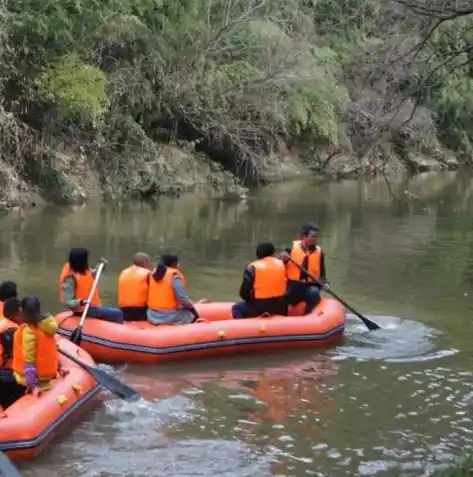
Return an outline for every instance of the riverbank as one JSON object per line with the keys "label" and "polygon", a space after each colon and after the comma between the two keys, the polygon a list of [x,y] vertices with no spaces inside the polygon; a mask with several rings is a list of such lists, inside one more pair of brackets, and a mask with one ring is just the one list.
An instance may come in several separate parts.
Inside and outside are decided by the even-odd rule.
{"label": "riverbank", "polygon": [[461,19],[431,24],[424,10],[420,17],[412,2],[391,1],[380,7],[374,0],[358,0],[341,5],[325,0],[316,3],[245,0],[237,3],[215,0],[207,5],[188,2],[156,6],[154,2],[114,0],[104,2],[58,0],[51,8],[38,9],[30,2],[22,0],[1,5],[2,26],[0,128],[0,204],[12,205],[27,201],[78,203],[100,195],[118,200],[131,198],[142,199],[199,188],[240,195],[245,187],[272,182],[303,174],[340,178],[405,173],[451,168],[471,163],[473,138],[469,121],[473,79],[461,52],[463,42],[467,42],[468,24]]}

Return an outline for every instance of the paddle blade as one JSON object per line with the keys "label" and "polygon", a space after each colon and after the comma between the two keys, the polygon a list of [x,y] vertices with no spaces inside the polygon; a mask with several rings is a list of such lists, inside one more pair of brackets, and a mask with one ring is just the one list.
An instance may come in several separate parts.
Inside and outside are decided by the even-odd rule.
{"label": "paddle blade", "polygon": [[22,477],[19,471],[13,464],[10,460],[8,456],[2,451],[0,451],[0,475],[4,476],[5,477]]}
{"label": "paddle blade", "polygon": [[370,320],[365,317],[364,317],[363,321],[369,330],[371,331],[380,329],[380,326]]}
{"label": "paddle blade", "polygon": [[138,401],[141,397],[134,389],[128,386],[113,376],[100,369],[91,366],[87,366],[87,370],[101,386],[105,388],[116,395],[120,398],[126,401],[131,402]]}
{"label": "paddle blade", "polygon": [[80,346],[82,339],[82,330],[81,326],[78,326],[71,334],[71,341],[78,346]]}

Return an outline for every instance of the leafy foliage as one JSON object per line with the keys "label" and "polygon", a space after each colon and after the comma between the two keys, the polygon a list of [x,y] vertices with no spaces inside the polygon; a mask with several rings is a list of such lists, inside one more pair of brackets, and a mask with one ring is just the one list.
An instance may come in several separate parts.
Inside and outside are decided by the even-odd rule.
{"label": "leafy foliage", "polygon": [[[434,118],[448,147],[470,151],[471,73],[461,67],[452,75],[444,65],[431,75],[439,83],[434,87],[419,78],[423,75],[420,62],[407,66],[405,61],[392,62],[422,36],[427,22],[396,3],[380,3],[373,0],[321,1],[299,0],[209,0],[202,2],[183,0],[19,0],[0,4],[0,78],[3,111],[10,119],[3,124],[12,132],[1,140],[11,142],[4,150],[13,155],[9,160],[22,180],[31,180],[31,171],[41,169],[46,156],[65,143],[90,157],[88,167],[100,175],[103,186],[118,194],[141,191],[144,181],[155,180],[153,188],[159,192],[159,176],[173,173],[173,164],[164,162],[160,154],[161,144],[173,139],[186,140],[213,159],[252,182],[265,181],[268,165],[267,156],[278,151],[280,141],[297,146],[306,157],[320,158],[333,149],[352,152],[364,162],[373,160],[387,150],[396,150],[405,157],[407,148],[434,149],[439,145],[425,140],[416,111],[402,106],[410,97],[422,97],[429,139]],[[431,39],[438,57],[451,55],[451,49],[470,42],[471,20],[465,16],[463,24],[439,29]],[[415,136],[408,126],[412,119],[417,124]],[[425,63],[428,53],[425,49],[419,57]],[[422,85],[422,94],[412,91]]]}

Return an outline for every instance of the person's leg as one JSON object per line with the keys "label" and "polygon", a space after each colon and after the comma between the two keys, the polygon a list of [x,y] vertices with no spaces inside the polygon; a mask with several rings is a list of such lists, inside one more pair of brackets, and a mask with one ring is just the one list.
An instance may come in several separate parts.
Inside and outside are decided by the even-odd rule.
{"label": "person's leg", "polygon": [[120,324],[124,322],[122,313],[120,309],[109,307],[90,307],[87,314],[88,317],[102,319],[102,320],[116,323],[120,323]]}
{"label": "person's leg", "polygon": [[19,384],[16,381],[11,370],[2,369],[0,379],[0,406],[5,410],[26,393],[26,387]]}
{"label": "person's leg", "polygon": [[248,302],[244,301],[240,301],[235,303],[232,307],[232,315],[234,319],[240,319],[249,317],[251,314],[251,310],[249,305]]}
{"label": "person's leg", "polygon": [[281,297],[283,298],[267,300],[264,311],[270,315],[273,316],[279,315],[284,316],[288,315],[287,314],[287,305],[285,297]]}
{"label": "person's leg", "polygon": [[143,307],[122,307],[121,310],[123,315],[124,321],[146,321],[147,317],[147,308]]}
{"label": "person's leg", "polygon": [[289,283],[288,290],[286,294],[286,300],[287,304],[293,306],[305,300],[306,290],[306,285],[299,283]]}
{"label": "person's leg", "polygon": [[321,296],[319,288],[315,286],[310,286],[306,288],[305,299],[306,305],[304,313],[306,315],[312,312],[314,309],[319,303],[321,299]]}
{"label": "person's leg", "polygon": [[188,309],[180,309],[178,310],[177,310],[172,318],[169,322],[171,324],[189,324],[194,322],[195,320],[195,316],[193,312]]}
{"label": "person's leg", "polygon": [[172,319],[175,312],[162,311],[149,309],[147,311],[147,321],[152,324],[155,325],[165,325],[169,324]]}

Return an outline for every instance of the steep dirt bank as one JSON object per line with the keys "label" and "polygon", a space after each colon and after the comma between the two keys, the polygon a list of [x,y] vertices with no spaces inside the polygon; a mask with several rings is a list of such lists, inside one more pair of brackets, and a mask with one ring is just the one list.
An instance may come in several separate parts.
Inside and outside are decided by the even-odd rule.
{"label": "steep dirt bank", "polygon": [[[186,150],[186,144],[161,145],[160,154],[155,161],[142,162],[135,168],[131,168],[127,174],[111,169],[104,174],[92,167],[90,161],[84,154],[69,152],[56,152],[52,157],[47,175],[34,182],[29,182],[20,179],[7,168],[0,170],[0,178],[3,186],[0,203],[0,210],[19,210],[26,206],[34,206],[47,203],[60,203],[66,205],[77,205],[92,199],[102,198],[110,200],[129,198],[141,200],[154,198],[162,195],[176,196],[184,192],[199,190],[213,196],[222,196],[234,198],[245,198],[247,190],[244,178],[223,168],[221,164],[211,160],[205,155]],[[388,169],[382,161],[367,164],[360,160],[342,155],[335,155],[323,166],[314,171],[312,167],[286,149],[276,157],[268,159],[263,179],[265,184],[296,179],[303,177],[317,177],[335,179],[376,177],[382,170],[391,175],[410,175],[420,172],[456,169],[459,164],[455,157],[427,158],[414,155],[409,163],[391,160]]]}

